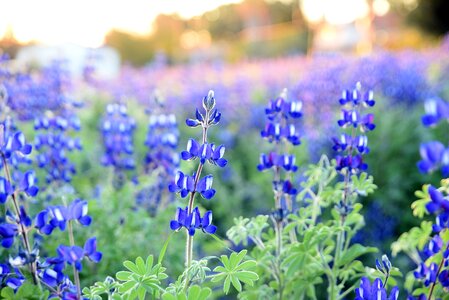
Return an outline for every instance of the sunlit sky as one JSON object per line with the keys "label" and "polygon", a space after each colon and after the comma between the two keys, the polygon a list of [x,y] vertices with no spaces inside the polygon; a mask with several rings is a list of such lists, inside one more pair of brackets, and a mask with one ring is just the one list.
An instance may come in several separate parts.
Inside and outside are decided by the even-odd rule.
{"label": "sunlit sky", "polygon": [[160,13],[177,13],[184,17],[192,17],[227,3],[239,2],[242,0],[13,0],[13,1],[0,1],[0,37],[4,35],[8,30],[12,30],[17,40],[24,42],[35,41],[47,44],[73,43],[90,47],[96,47],[101,45],[105,34],[114,28],[140,34],[150,33],[152,20]]}
{"label": "sunlit sky", "polygon": [[[112,29],[116,29],[139,34],[149,34],[152,22],[157,15],[163,13],[177,13],[181,16],[187,18],[202,14],[223,4],[240,2],[243,0],[8,0],[2,0],[0,4],[0,38],[11,29],[14,34],[15,38],[21,42],[27,42],[34,41],[49,45],[72,43],[89,47],[98,47],[103,43],[105,34]],[[322,20],[334,24],[342,24],[350,22],[367,14],[368,8],[366,0],[282,0],[286,1],[297,1],[301,6],[307,19],[312,23]],[[373,8],[376,14],[381,15],[385,14],[389,8],[387,0],[373,0]]]}

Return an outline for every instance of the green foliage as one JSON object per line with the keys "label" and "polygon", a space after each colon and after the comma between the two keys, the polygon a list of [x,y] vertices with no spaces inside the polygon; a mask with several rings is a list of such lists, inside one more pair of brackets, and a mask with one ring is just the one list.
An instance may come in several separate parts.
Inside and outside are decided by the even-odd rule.
{"label": "green foliage", "polygon": [[242,283],[252,286],[259,277],[255,272],[248,270],[256,267],[256,261],[250,260],[242,262],[247,252],[246,250],[241,250],[238,254],[234,252],[228,257],[222,254],[221,259],[222,266],[219,266],[214,269],[214,272],[219,272],[212,277],[212,282],[219,282],[224,281],[223,288],[224,293],[227,294],[229,293],[231,283],[238,292],[242,291]]}
{"label": "green foliage", "polygon": [[153,265],[153,256],[149,255],[146,262],[139,256],[134,263],[130,261],[126,261],[122,264],[130,271],[121,271],[116,274],[116,279],[122,282],[118,289],[119,292],[131,299],[135,299],[137,295],[140,299],[144,299],[147,292],[154,295],[159,293],[162,289],[160,285],[162,280],[167,278],[167,276],[164,272],[166,269],[159,264]]}
{"label": "green foliage", "polygon": [[242,243],[246,247],[248,238],[260,239],[263,231],[268,225],[267,221],[269,217],[264,215],[259,215],[250,219],[241,217],[237,218],[234,218],[234,222],[236,225],[230,228],[227,232],[228,237],[233,243],[238,244]]}
{"label": "green foliage", "polygon": [[37,286],[30,283],[25,283],[21,285],[15,293],[13,289],[9,287],[5,287],[1,289],[1,294],[0,292],[1,299],[10,300],[21,300],[25,299],[36,300],[46,300],[49,296],[49,291],[43,291]]}
{"label": "green foliage", "polygon": [[192,285],[188,290],[186,294],[183,290],[175,295],[172,294],[167,292],[162,295],[162,299],[165,300],[204,300],[209,298],[212,293],[211,289],[207,287],[201,287],[196,285]]}

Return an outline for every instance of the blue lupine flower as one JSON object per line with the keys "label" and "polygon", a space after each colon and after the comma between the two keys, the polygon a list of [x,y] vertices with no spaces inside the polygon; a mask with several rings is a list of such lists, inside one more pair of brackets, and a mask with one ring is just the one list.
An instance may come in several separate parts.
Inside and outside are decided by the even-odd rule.
{"label": "blue lupine flower", "polygon": [[447,228],[449,228],[449,212],[442,212],[444,213],[440,213],[436,218],[435,224],[432,225],[433,231],[438,233],[444,229]]}
{"label": "blue lupine flower", "polygon": [[425,260],[428,258],[433,256],[438,253],[443,246],[443,241],[441,237],[439,235],[435,235],[424,248],[422,252],[423,255]]}
{"label": "blue lupine flower", "polygon": [[179,171],[176,174],[175,181],[169,185],[169,191],[171,192],[180,193],[180,194],[182,198],[186,197],[189,193],[194,191],[194,178],[193,176],[185,175],[183,172]]}
{"label": "blue lupine flower", "polygon": [[419,264],[417,269],[413,273],[416,279],[424,281],[424,285],[427,287],[431,284],[435,282],[436,282],[438,273],[438,265],[435,263],[431,263],[429,267],[427,267],[424,263],[420,263],[422,264]]}
{"label": "blue lupine flower", "polygon": [[67,263],[70,265],[74,265],[77,270],[80,271],[82,270],[82,266],[81,262],[85,254],[84,249],[78,246],[69,246],[61,245],[57,247],[57,252],[60,258],[61,258]]}
{"label": "blue lupine flower", "polygon": [[2,223],[4,224],[0,224],[0,235],[1,243],[2,247],[6,248],[10,248],[13,245],[15,236],[17,236],[18,232],[18,228],[16,224]]}
{"label": "blue lupine flower", "polygon": [[88,214],[87,216],[88,210],[88,205],[87,201],[79,199],[75,199],[69,206],[67,210],[68,212],[68,217],[67,215],[68,220],[75,220],[77,221],[81,224],[85,226],[89,226],[91,223],[92,219]]}
{"label": "blue lupine flower", "polygon": [[201,219],[200,223],[200,227],[203,231],[204,232],[209,234],[213,234],[216,232],[217,228],[216,226],[212,225],[212,211],[207,211]]}
{"label": "blue lupine flower", "polygon": [[0,177],[0,203],[4,204],[7,200],[10,195],[14,192],[13,188],[12,188],[10,183],[6,178]]}
{"label": "blue lupine flower", "polygon": [[422,159],[417,163],[419,170],[423,173],[428,173],[432,172],[441,167],[443,176],[449,176],[449,148],[445,148],[441,142],[437,141],[430,141],[432,142],[422,143],[420,147],[420,154]]}
{"label": "blue lupine flower", "polygon": [[64,231],[66,227],[67,217],[68,212],[66,207],[62,206],[51,206],[37,214],[35,222],[35,226],[39,232],[48,235],[50,235],[54,229],[58,227],[62,231]]}
{"label": "blue lupine flower", "polygon": [[383,287],[382,281],[378,278],[376,278],[372,285],[368,278],[362,276],[361,280],[360,287],[355,289],[356,296],[356,300],[398,300],[399,291],[398,287],[393,287],[388,297],[385,287]]}
{"label": "blue lupine flower", "polygon": [[36,158],[38,166],[46,171],[46,180],[48,184],[52,182],[70,182],[76,171],[75,165],[68,158],[67,153],[76,150],[82,150],[81,142],[79,138],[73,138],[68,135],[69,130],[80,130],[79,120],[74,113],[64,109],[63,115],[38,118],[35,119],[35,129],[40,131],[35,139],[35,146],[39,153]]}
{"label": "blue lupine flower", "polygon": [[263,153],[260,156],[260,163],[257,167],[259,171],[263,171],[275,167],[283,168],[285,171],[290,172],[295,172],[299,169],[298,168],[295,164],[296,163],[296,159],[294,155],[284,154],[286,155],[279,155],[275,152],[271,152],[267,155]]}
{"label": "blue lupine flower", "polygon": [[169,185],[169,192],[180,193],[182,198],[186,197],[189,193],[194,192],[198,192],[206,199],[210,199],[214,196],[216,191],[212,187],[213,179],[213,175],[208,175],[199,180],[195,189],[195,175],[193,176],[186,175],[180,171],[178,171],[175,178],[175,181]]}
{"label": "blue lupine flower", "polygon": [[212,225],[212,211],[207,211],[202,218],[201,216],[198,207],[195,207],[192,212],[193,213],[188,214],[188,206],[184,209],[178,207],[176,212],[175,219],[170,222],[170,228],[175,231],[179,231],[182,227],[186,228],[190,236],[194,235],[196,229],[200,229],[204,232],[210,234],[214,234],[216,231],[216,226]]}
{"label": "blue lupine flower", "polygon": [[89,238],[85,243],[84,248],[84,255],[88,257],[92,262],[97,263],[102,259],[102,253],[98,251],[97,250],[97,242],[96,237],[91,237],[93,238]]}
{"label": "blue lupine flower", "polygon": [[449,119],[449,107],[448,103],[439,98],[430,98],[425,101],[425,114],[422,118],[422,122],[424,126],[431,127],[429,126],[434,126],[438,123],[443,119]]}
{"label": "blue lupine flower", "polygon": [[446,269],[442,271],[441,272],[438,277],[438,279],[441,284],[444,288],[449,288],[449,270]]}
{"label": "blue lupine flower", "polygon": [[124,183],[125,175],[126,171],[130,171],[135,169],[136,164],[133,157],[134,149],[133,141],[136,124],[135,120],[128,115],[127,108],[124,104],[115,103],[107,105],[106,109],[106,113],[101,122],[101,130],[103,138],[104,152],[100,162],[106,167],[111,166],[114,170],[114,181],[113,183],[116,188],[121,188]]}
{"label": "blue lupine flower", "polygon": [[36,183],[35,173],[33,171],[29,171],[24,174],[22,179],[20,182],[19,186],[19,190],[25,192],[28,196],[32,197],[36,196],[39,190],[39,188],[35,185]]}
{"label": "blue lupine flower", "polygon": [[13,136],[8,136],[3,138],[5,139],[2,145],[0,145],[0,150],[7,159],[9,159],[14,152],[17,152],[23,155],[27,155],[31,153],[32,149],[32,148],[31,144],[27,144],[23,133],[19,131],[20,132],[16,132]]}
{"label": "blue lupine flower", "polygon": [[432,186],[428,186],[428,191],[431,201],[426,204],[426,208],[429,213],[433,214],[440,211],[449,212],[449,200],[447,200],[439,190]]}
{"label": "blue lupine flower", "polygon": [[339,171],[346,169],[353,172],[357,172],[361,170],[367,170],[368,167],[366,163],[364,163],[363,158],[360,154],[352,156],[351,155],[347,156],[339,156],[341,155],[336,156],[336,170]]}
{"label": "blue lupine flower", "polygon": [[188,206],[184,209],[178,207],[176,212],[175,219],[170,222],[170,228],[175,231],[179,231],[182,227],[186,228],[190,236],[192,236],[195,234],[195,230],[200,227],[200,219],[199,212],[198,208],[195,208],[189,215],[188,210]]}

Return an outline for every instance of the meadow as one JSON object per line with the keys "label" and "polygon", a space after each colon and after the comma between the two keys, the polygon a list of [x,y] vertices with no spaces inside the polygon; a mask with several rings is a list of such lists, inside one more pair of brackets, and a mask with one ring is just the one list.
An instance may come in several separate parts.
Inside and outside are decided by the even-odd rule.
{"label": "meadow", "polygon": [[0,142],[1,163],[0,186],[0,282],[2,299],[380,299],[449,299],[449,180],[449,150],[446,145],[449,110],[449,42],[446,38],[439,46],[419,51],[378,51],[363,57],[333,54],[254,60],[232,64],[221,62],[173,66],[153,64],[143,68],[123,67],[119,77],[113,80],[102,80],[88,64],[82,78],[75,78],[66,70],[64,60],[41,68],[18,69],[7,56],[0,57]]}

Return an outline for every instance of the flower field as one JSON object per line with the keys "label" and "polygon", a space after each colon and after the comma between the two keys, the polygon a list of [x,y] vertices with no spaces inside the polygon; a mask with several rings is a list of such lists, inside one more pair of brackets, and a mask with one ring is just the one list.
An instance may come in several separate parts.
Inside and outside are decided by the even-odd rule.
{"label": "flower field", "polygon": [[449,151],[447,147],[449,111],[449,43],[447,39],[436,47],[420,51],[376,52],[368,56],[334,55],[296,56],[229,63],[148,66],[139,69],[124,65],[117,79],[102,80],[88,64],[81,79],[68,72],[63,59],[42,68],[20,68],[6,54],[0,58],[0,295],[2,299],[165,299],[449,299],[449,180]]}

